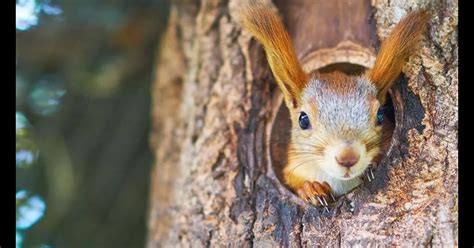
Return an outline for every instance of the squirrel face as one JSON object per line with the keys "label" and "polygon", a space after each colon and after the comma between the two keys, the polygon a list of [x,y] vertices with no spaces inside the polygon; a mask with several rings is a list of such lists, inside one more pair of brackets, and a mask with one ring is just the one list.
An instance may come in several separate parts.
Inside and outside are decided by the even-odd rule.
{"label": "squirrel face", "polygon": [[[337,72],[329,74],[312,73],[309,82],[303,91],[297,108],[292,109],[292,142],[290,146],[293,163],[307,163],[323,170],[331,176],[343,180],[348,180],[361,175],[380,151],[379,146],[382,128],[377,119],[377,114],[380,104],[377,98],[377,89],[365,76],[350,76]],[[305,120],[301,126],[302,116]]]}

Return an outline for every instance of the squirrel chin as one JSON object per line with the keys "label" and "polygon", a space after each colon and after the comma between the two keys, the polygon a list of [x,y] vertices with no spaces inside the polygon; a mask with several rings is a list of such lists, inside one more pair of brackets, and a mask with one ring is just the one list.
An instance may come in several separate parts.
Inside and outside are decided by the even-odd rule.
{"label": "squirrel chin", "polygon": [[356,173],[352,172],[349,175],[349,172],[345,172],[347,173],[343,176],[342,177],[340,176],[333,175],[332,173],[326,172],[329,175],[333,177],[338,180],[345,181],[349,181],[359,177],[364,173],[369,166],[368,164],[364,169]]}
{"label": "squirrel chin", "polygon": [[358,177],[359,176],[350,175],[352,176],[345,177],[335,176],[334,178],[338,180],[344,181],[348,181],[353,180],[353,179]]}

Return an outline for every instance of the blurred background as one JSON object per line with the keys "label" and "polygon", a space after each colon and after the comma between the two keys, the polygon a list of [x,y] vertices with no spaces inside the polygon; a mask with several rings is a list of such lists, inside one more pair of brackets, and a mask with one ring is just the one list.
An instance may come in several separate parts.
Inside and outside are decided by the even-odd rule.
{"label": "blurred background", "polygon": [[150,170],[153,157],[149,148],[150,108],[150,88],[154,78],[154,61],[160,37],[165,28],[169,10],[169,2],[165,0],[62,0],[16,0],[16,233],[17,247],[145,247]]}

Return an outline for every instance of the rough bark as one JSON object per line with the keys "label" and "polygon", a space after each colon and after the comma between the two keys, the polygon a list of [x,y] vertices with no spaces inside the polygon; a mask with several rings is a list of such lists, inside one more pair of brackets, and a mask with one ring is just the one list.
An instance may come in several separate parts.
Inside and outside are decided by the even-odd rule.
{"label": "rough bark", "polygon": [[[396,112],[396,126],[392,143],[387,155],[375,172],[376,179],[339,200],[330,213],[325,213],[314,207],[305,205],[279,182],[269,151],[272,123],[278,111],[281,97],[269,69],[262,49],[235,21],[232,10],[238,5],[238,1],[203,0],[199,2],[173,3],[167,31],[158,52],[155,83],[153,90],[153,125],[151,144],[155,152],[149,213],[148,247],[228,247],[275,247],[352,246],[365,247],[375,245],[452,247],[457,245],[457,205],[458,201],[457,178],[457,71],[457,1],[371,1],[375,38],[384,38],[395,24],[411,9],[429,8],[433,14],[427,38],[423,43],[419,53],[410,59],[404,70],[405,75],[391,92]],[[298,33],[287,4],[276,2],[294,40]],[[361,49],[369,58],[375,49],[370,43],[347,37],[347,39],[363,45]],[[334,49],[335,44],[317,45],[317,40],[311,39],[316,49]],[[329,62],[341,62],[331,56],[317,57],[328,58]],[[370,67],[357,59],[351,62]]]}

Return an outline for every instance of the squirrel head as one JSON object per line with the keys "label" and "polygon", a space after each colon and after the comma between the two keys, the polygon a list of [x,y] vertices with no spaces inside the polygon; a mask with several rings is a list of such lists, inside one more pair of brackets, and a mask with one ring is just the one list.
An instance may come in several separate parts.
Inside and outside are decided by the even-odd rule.
{"label": "squirrel head", "polygon": [[348,76],[339,72],[322,74],[312,72],[309,82],[302,92],[296,108],[289,109],[292,123],[292,136],[289,150],[291,162],[296,163],[312,163],[319,166],[329,175],[343,180],[348,180],[360,175],[380,152],[379,145],[382,140],[382,122],[380,108],[381,104],[377,97],[377,88],[365,76]]}
{"label": "squirrel head", "polygon": [[242,25],[263,45],[273,74],[284,96],[285,103],[289,110],[292,124],[292,134],[288,154],[288,163],[303,164],[314,164],[320,167],[329,175],[344,180],[348,180],[358,176],[371,164],[380,151],[380,143],[382,139],[382,131],[379,108],[384,104],[389,90],[400,73],[407,59],[413,52],[427,26],[429,15],[427,11],[419,11],[408,14],[391,32],[387,39],[383,41],[373,68],[361,76],[348,76],[340,72],[321,74],[314,72],[306,74],[301,67],[297,59],[289,36],[279,18],[273,10],[261,4],[256,4],[242,10],[240,16]]}
{"label": "squirrel head", "polygon": [[309,82],[302,92],[297,107],[290,110],[292,122],[292,134],[290,150],[292,162],[307,161],[313,161],[321,167],[327,174],[344,180],[351,179],[361,174],[379,153],[379,146],[382,136],[382,121],[379,114],[381,104],[377,97],[377,88],[365,76],[348,76],[340,72],[335,72],[326,74],[312,73]]}

